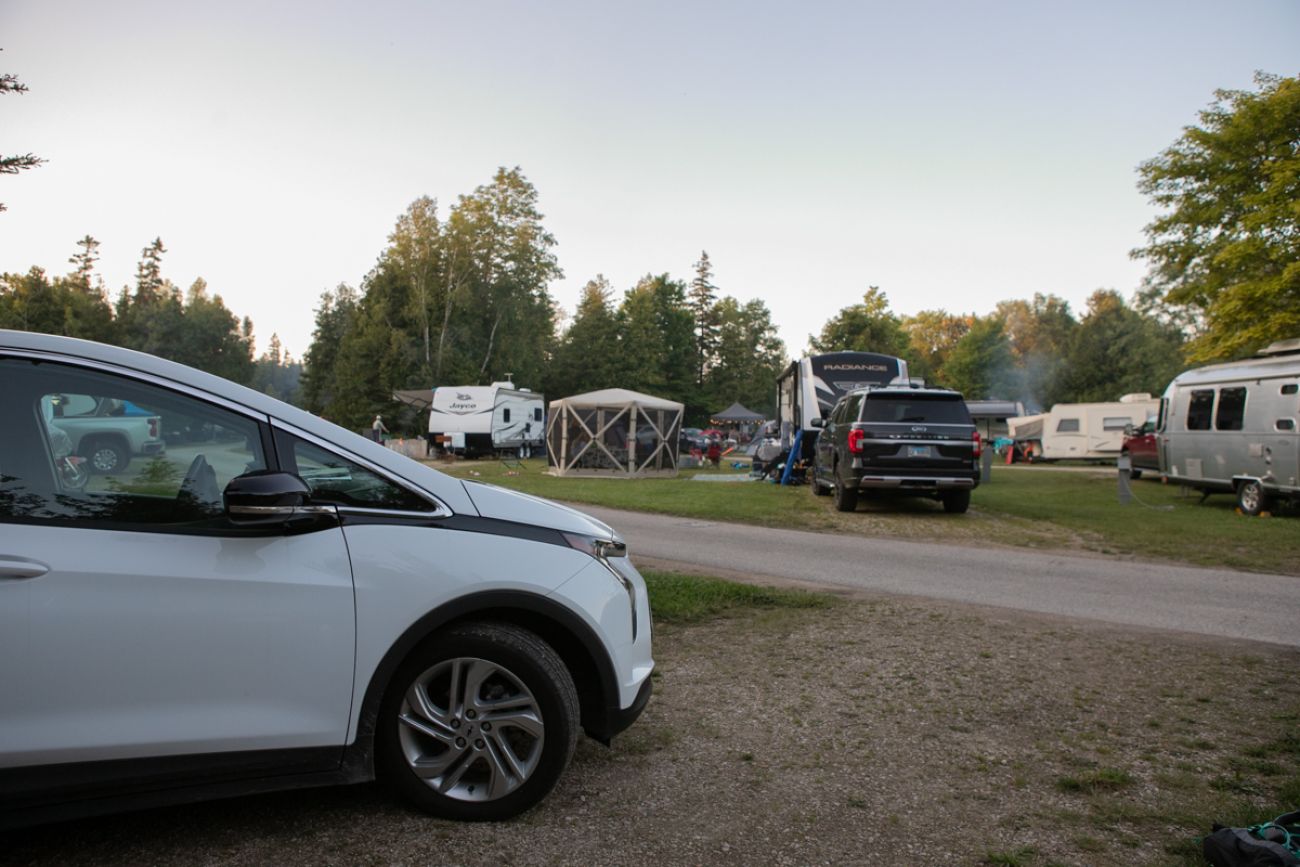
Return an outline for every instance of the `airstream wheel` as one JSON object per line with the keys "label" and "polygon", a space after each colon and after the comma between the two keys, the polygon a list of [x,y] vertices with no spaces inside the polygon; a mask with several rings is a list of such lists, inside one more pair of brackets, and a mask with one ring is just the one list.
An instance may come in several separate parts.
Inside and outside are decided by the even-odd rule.
{"label": "airstream wheel", "polygon": [[1256,480],[1246,480],[1238,488],[1238,504],[1242,512],[1247,515],[1256,516],[1268,509],[1268,498],[1261,483]]}

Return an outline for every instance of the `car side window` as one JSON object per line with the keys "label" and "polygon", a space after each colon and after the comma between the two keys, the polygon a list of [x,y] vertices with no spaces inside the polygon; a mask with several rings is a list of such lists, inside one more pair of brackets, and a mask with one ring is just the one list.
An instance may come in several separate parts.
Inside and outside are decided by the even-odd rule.
{"label": "car side window", "polygon": [[313,502],[334,504],[339,506],[409,512],[433,512],[436,508],[428,500],[345,457],[301,438],[277,429],[275,433],[276,450],[283,470],[298,474],[311,489]]}
{"label": "car side window", "polygon": [[0,358],[0,391],[8,411],[0,420],[6,461],[0,481],[0,520],[64,523],[132,530],[203,528],[228,528],[222,505],[222,490],[233,477],[267,467],[262,442],[262,430],[257,421],[190,396],[124,376],[64,364]]}

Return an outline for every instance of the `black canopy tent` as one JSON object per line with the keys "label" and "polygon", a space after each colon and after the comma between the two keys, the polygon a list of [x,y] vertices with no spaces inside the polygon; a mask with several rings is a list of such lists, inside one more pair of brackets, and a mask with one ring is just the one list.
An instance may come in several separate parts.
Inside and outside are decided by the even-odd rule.
{"label": "black canopy tent", "polygon": [[764,415],[752,411],[737,402],[726,409],[713,415],[710,420],[716,424],[740,424],[761,422],[767,420]]}

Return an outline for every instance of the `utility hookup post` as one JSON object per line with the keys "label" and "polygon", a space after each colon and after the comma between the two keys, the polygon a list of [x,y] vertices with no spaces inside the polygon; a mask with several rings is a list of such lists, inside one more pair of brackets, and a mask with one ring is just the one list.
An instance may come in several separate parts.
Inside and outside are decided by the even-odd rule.
{"label": "utility hookup post", "polygon": [[1128,505],[1132,499],[1132,493],[1130,485],[1131,475],[1131,460],[1129,456],[1123,455],[1117,459],[1118,479],[1118,500],[1121,505]]}
{"label": "utility hookup post", "polygon": [[981,455],[981,460],[980,479],[981,483],[989,483],[991,476],[991,470],[993,459],[993,449],[985,447]]}

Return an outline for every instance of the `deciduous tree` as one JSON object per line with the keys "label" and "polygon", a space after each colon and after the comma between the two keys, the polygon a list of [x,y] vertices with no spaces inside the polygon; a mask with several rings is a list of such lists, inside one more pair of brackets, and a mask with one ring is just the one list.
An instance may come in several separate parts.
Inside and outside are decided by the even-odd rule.
{"label": "deciduous tree", "polygon": [[1178,140],[1158,156],[1140,165],[1139,189],[1164,212],[1146,227],[1147,245],[1132,252],[1150,263],[1149,283],[1171,304],[1193,309],[1203,316],[1204,328],[1189,344],[1189,357],[1196,362],[1244,356],[1275,340],[1300,336],[1300,200],[1300,79],[1261,74],[1256,74],[1257,91],[1219,90],[1211,106],[1200,113],[1200,125],[1188,126]]}
{"label": "deciduous tree", "polygon": [[901,355],[906,350],[908,342],[897,315],[890,312],[887,297],[877,286],[871,286],[865,294],[862,303],[844,308],[824,325],[819,337],[810,337],[810,347],[815,352],[850,350],[873,352],[891,355]]}

